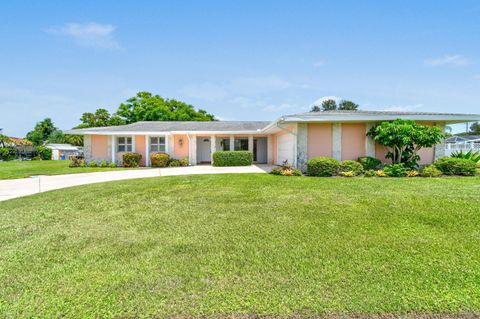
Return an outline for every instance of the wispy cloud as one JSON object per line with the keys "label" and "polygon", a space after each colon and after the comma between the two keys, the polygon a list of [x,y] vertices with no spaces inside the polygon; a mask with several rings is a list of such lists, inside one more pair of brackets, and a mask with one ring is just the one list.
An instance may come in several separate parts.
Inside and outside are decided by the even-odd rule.
{"label": "wispy cloud", "polygon": [[414,111],[424,106],[424,104],[415,104],[411,105],[399,105],[389,106],[383,109],[383,111],[387,111],[402,112]]}
{"label": "wispy cloud", "polygon": [[434,66],[462,66],[466,65],[471,64],[471,61],[463,55],[457,55],[459,54],[455,55],[446,55],[442,57],[436,58],[432,58],[425,60],[425,64],[427,65]]}
{"label": "wispy cloud", "polygon": [[115,26],[108,24],[101,24],[93,22],[88,23],[69,23],[59,27],[52,27],[47,29],[46,32],[59,36],[63,36],[73,40],[76,45],[87,47],[91,47],[107,49],[118,49],[121,47],[114,38],[113,34],[116,28]]}

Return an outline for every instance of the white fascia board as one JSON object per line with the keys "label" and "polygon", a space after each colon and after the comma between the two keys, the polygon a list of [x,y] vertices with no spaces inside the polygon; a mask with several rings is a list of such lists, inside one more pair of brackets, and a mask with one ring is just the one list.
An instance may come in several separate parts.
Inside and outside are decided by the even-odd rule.
{"label": "white fascia board", "polygon": [[238,135],[250,135],[250,134],[254,135],[258,135],[265,134],[263,130],[255,130],[253,131],[173,131],[170,133],[175,134],[180,134],[201,135],[233,135],[231,134]]}
{"label": "white fascia board", "polygon": [[120,132],[116,131],[115,132],[109,131],[96,131],[80,132],[70,131],[66,134],[87,135],[112,135],[117,136],[140,135],[149,135],[153,136],[160,135],[187,134],[194,135],[229,135],[233,134],[238,135],[258,135],[265,134],[263,130],[257,130],[253,131],[183,131],[157,132],[147,131],[149,132],[141,131],[124,131]]}
{"label": "white fascia board", "polygon": [[286,117],[282,120],[286,123],[305,122],[369,122],[390,121],[400,119],[422,121],[437,121],[449,123],[458,123],[467,122],[480,121],[480,115],[466,115],[462,114],[456,115],[377,115],[366,115],[358,114],[360,115],[338,116],[335,115],[331,116],[318,116],[320,117],[312,116],[296,116]]}

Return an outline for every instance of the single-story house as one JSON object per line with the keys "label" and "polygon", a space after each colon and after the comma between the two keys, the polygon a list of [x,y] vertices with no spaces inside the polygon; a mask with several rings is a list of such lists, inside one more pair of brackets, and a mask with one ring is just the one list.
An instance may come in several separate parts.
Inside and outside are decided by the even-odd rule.
{"label": "single-story house", "polygon": [[82,155],[82,148],[77,146],[74,146],[70,144],[63,144],[49,143],[51,144],[46,144],[45,147],[50,148],[52,151],[52,160],[65,160],[72,156],[77,156]]}
{"label": "single-story house", "polygon": [[[447,124],[477,121],[480,120],[480,115],[464,114],[410,112],[355,111],[327,111],[323,112],[312,112],[283,116],[273,122],[261,121],[214,121],[202,122],[162,121],[140,122],[119,126],[76,129],[66,132],[70,134],[80,134],[84,136],[84,155],[86,160],[121,162],[123,152],[136,152],[143,155],[142,164],[149,167],[149,154],[156,152],[165,152],[175,158],[188,157],[191,165],[212,162],[212,152],[218,150],[248,150],[252,152],[255,163],[281,164],[285,160],[299,168],[304,168],[308,159],[319,156],[327,156],[341,160],[356,159],[362,156],[373,156],[385,162],[386,149],[365,135],[372,126],[381,122],[399,119],[414,120],[421,124],[437,126],[443,130]],[[441,144],[434,147],[420,150],[421,163],[431,163],[436,158],[444,156],[445,146]]]}
{"label": "single-story house", "polygon": [[451,136],[445,139],[446,151],[446,155],[449,155],[454,152],[461,151],[465,152],[472,151],[480,151],[480,136],[476,135],[464,135],[462,136]]}

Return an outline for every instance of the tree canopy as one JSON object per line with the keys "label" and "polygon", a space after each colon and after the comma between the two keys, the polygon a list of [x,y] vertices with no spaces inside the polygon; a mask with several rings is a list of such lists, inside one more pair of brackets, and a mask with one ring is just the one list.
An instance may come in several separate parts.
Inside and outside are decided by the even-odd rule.
{"label": "tree canopy", "polygon": [[327,99],[329,100],[324,100],[321,107],[322,111],[326,111],[335,110],[337,109],[337,105],[336,101],[332,99]]}
{"label": "tree canopy", "polygon": [[339,102],[338,110],[351,110],[355,111],[358,110],[359,105],[351,101],[347,100],[343,100]]}
{"label": "tree canopy", "polygon": [[192,105],[173,99],[165,99],[158,95],[154,95],[148,92],[139,92],[136,96],[129,99],[120,105],[117,113],[120,118],[124,119],[126,123],[132,123],[140,121],[211,121],[215,120],[214,116],[201,109],[197,111]]}
{"label": "tree canopy", "polygon": [[323,101],[321,107],[317,105],[312,106],[311,111],[312,112],[326,111],[339,110],[351,110],[355,111],[358,110],[359,105],[349,100],[341,100],[338,104],[338,106],[336,101],[332,99],[328,99]]}
{"label": "tree canopy", "polygon": [[311,108],[310,112],[320,112],[321,110],[320,106],[316,105],[313,105]]}
{"label": "tree canopy", "polygon": [[125,120],[122,119],[115,113],[111,115],[108,110],[102,108],[98,108],[94,113],[89,112],[83,113],[80,119],[83,122],[75,128],[79,128],[98,127],[109,126],[114,126],[121,125],[125,124]]}
{"label": "tree canopy", "polygon": [[432,126],[426,126],[417,124],[412,120],[404,120],[398,119],[391,122],[384,122],[371,128],[367,135],[372,137],[375,141],[387,148],[388,152],[385,158],[390,158],[393,164],[403,163],[410,167],[417,166],[416,162],[420,159],[418,152],[421,148],[431,147],[440,142],[444,135],[438,127]]}
{"label": "tree canopy", "polygon": [[51,119],[46,117],[43,121],[37,122],[33,130],[27,133],[26,138],[32,142],[35,146],[43,145],[54,132],[58,131],[58,128],[55,127]]}

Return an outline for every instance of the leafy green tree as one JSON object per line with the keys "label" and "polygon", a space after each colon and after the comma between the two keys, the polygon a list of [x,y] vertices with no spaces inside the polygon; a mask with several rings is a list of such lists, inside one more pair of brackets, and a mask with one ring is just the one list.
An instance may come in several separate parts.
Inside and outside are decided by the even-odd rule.
{"label": "leafy green tree", "polygon": [[12,142],[10,138],[8,136],[1,134],[0,135],[0,147],[4,148],[5,147]]}
{"label": "leafy green tree", "polygon": [[336,101],[332,99],[327,99],[329,100],[324,100],[321,107],[322,109],[322,111],[328,111],[335,110],[337,109],[337,105]]}
{"label": "leafy green tree", "polygon": [[72,145],[79,146],[83,146],[83,136],[81,135],[77,135],[65,134],[65,142]]}
{"label": "leafy green tree", "polygon": [[35,126],[34,130],[28,132],[26,138],[30,141],[36,146],[43,145],[45,141],[47,141],[50,135],[54,132],[58,130],[54,125],[51,119],[47,118],[42,121],[37,123]]}
{"label": "leafy green tree", "polygon": [[473,123],[470,127],[469,134],[474,135],[480,135],[480,123],[478,122]]}
{"label": "leafy green tree", "polygon": [[60,130],[56,130],[50,134],[46,142],[51,143],[66,143],[65,136],[65,134]]}
{"label": "leafy green tree", "polygon": [[351,101],[347,100],[343,100],[339,102],[338,110],[352,110],[354,111],[358,109],[359,105]]}
{"label": "leafy green tree", "polygon": [[140,121],[211,121],[215,120],[214,116],[201,109],[195,110],[192,105],[173,99],[165,99],[158,95],[153,95],[148,92],[139,92],[136,96],[129,99],[120,105],[117,113],[120,118],[124,119],[126,123],[132,123]]}
{"label": "leafy green tree", "polygon": [[94,113],[89,112],[83,113],[80,119],[83,122],[75,128],[79,128],[100,127],[109,126],[116,126],[125,124],[125,121],[116,114],[115,113],[111,115],[108,110],[102,108],[98,108]]}
{"label": "leafy green tree", "polygon": [[316,105],[313,105],[310,111],[311,112],[320,112],[321,110],[320,106]]}
{"label": "leafy green tree", "polygon": [[389,122],[384,122],[371,128],[367,135],[371,137],[377,142],[387,148],[388,152],[385,158],[390,158],[393,164],[403,163],[408,167],[412,167],[417,166],[416,162],[420,159],[418,152],[421,148],[431,147],[440,142],[444,135],[438,127],[419,125],[413,120],[406,120],[399,119]]}

